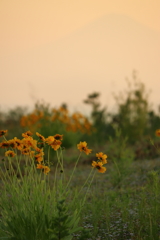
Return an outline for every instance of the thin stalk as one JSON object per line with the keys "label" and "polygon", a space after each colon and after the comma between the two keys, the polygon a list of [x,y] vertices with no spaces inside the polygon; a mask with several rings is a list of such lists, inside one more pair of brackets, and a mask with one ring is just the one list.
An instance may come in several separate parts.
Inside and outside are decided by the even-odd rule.
{"label": "thin stalk", "polygon": [[50,145],[48,148],[48,166],[50,166]]}
{"label": "thin stalk", "polygon": [[80,193],[88,181],[90,177],[93,170],[93,168],[92,168],[85,182],[81,188],[78,194],[78,197]]}
{"label": "thin stalk", "polygon": [[74,173],[77,165],[79,161],[81,154],[82,153],[80,153],[78,158],[76,162],[73,170],[69,180],[65,189],[66,190],[70,183],[72,179]]}
{"label": "thin stalk", "polygon": [[87,194],[92,183],[96,173],[96,171],[95,171],[89,184],[85,194],[84,198],[82,202],[81,207],[79,211],[79,214],[80,212],[83,207],[84,203],[85,203]]}
{"label": "thin stalk", "polygon": [[62,169],[63,172],[63,165],[60,160],[60,158],[57,150],[56,152],[58,161]]}
{"label": "thin stalk", "polygon": [[117,164],[115,160],[114,162],[114,158],[113,161],[115,165],[118,172],[119,176],[121,176],[121,173],[120,172]]}

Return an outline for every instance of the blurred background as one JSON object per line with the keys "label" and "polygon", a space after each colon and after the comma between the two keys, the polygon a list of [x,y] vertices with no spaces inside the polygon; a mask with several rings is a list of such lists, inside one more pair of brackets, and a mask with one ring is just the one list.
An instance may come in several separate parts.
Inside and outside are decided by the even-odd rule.
{"label": "blurred background", "polygon": [[0,79],[1,83],[0,106],[2,110],[20,105],[32,107],[37,100],[43,100],[55,106],[59,106],[63,102],[67,103],[71,110],[79,109],[87,114],[89,108],[82,103],[88,94],[95,91],[101,93],[101,102],[111,110],[115,110],[115,103],[112,93],[122,91],[126,86],[125,78],[131,78],[133,70],[137,71],[139,77],[144,83],[149,91],[151,90],[150,99],[155,108],[160,99],[159,95],[160,79],[160,13],[159,15],[160,4],[160,0],[133,0],[135,1],[119,0],[112,1],[106,0],[62,0],[0,0]]}

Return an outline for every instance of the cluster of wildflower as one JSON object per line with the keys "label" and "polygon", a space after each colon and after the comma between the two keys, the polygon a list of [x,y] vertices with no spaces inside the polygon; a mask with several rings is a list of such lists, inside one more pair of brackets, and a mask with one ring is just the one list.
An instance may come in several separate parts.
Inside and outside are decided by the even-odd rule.
{"label": "cluster of wildflower", "polygon": [[[28,131],[22,134],[22,139],[15,138],[10,140],[5,140],[0,143],[0,148],[6,149],[10,149],[5,152],[5,156],[8,157],[15,157],[17,154],[17,149],[22,155],[26,155],[35,160],[37,164],[37,168],[43,170],[46,175],[50,170],[49,166],[46,166],[44,162],[44,154],[43,147],[46,143],[47,144],[53,148],[55,150],[59,149],[61,144],[62,144],[61,140],[63,139],[63,135],[57,134],[53,136],[48,136],[50,137],[46,138],[37,132],[36,133],[39,139],[39,141],[33,139],[32,134],[33,136],[32,132]],[[0,132],[0,136],[4,136],[7,132],[7,130],[1,130]]]}
{"label": "cluster of wildflower", "polygon": [[77,112],[70,115],[68,110],[66,108],[62,107],[61,107],[57,109],[56,108],[52,109],[50,113],[48,114],[46,114],[42,111],[35,109],[32,113],[22,117],[20,123],[22,127],[28,127],[30,128],[34,126],[38,128],[42,127],[40,121],[41,119],[52,122],[57,121],[62,122],[60,123],[65,124],[66,130],[69,131],[75,132],[79,131],[83,133],[91,133],[92,129],[92,126],[88,119],[80,113]]}
{"label": "cluster of wildflower", "polygon": [[[36,132],[36,134],[39,139],[38,141],[33,139],[32,135],[34,134],[30,131],[26,131],[25,133],[22,133],[22,139],[17,139],[19,138],[14,137],[14,139],[9,140],[5,140],[0,143],[0,148],[7,149],[8,149],[5,153],[6,158],[7,157],[15,157],[17,154],[17,149],[23,155],[27,155],[37,163],[37,169],[42,169],[46,175],[47,174],[51,171],[50,170],[49,166],[46,166],[44,160],[44,153],[43,148],[45,144],[49,145],[49,146],[55,150],[55,151],[59,149],[62,143],[63,137],[63,135],[57,134],[53,135],[55,136],[50,136],[46,138],[42,135],[40,133]],[[92,167],[98,169],[99,172],[103,173],[107,170],[106,169],[103,165],[107,163],[107,155],[101,152],[97,153],[96,152],[97,161],[93,161],[92,163]],[[92,152],[92,150],[88,148],[87,144],[85,141],[78,144],[77,143],[77,147],[80,152],[84,152],[87,156],[88,155]],[[7,130],[1,130],[0,133],[0,137],[5,135],[7,132]]]}
{"label": "cluster of wildflower", "polygon": [[[107,163],[107,155],[101,152],[98,153],[96,153],[97,161],[92,161],[92,167],[97,169],[99,172],[104,173],[106,171],[106,167],[102,166]],[[88,149],[87,144],[85,141],[83,142],[79,142],[81,143],[77,144],[77,148],[81,151],[79,152],[85,152],[87,155],[91,153],[93,151],[90,149]]]}
{"label": "cluster of wildflower", "polygon": [[39,124],[39,120],[43,118],[44,117],[44,113],[43,112],[36,109],[36,110],[33,111],[33,112],[26,116],[23,116],[20,121],[21,126],[25,127],[25,126],[30,128],[31,126],[36,125],[38,126],[36,127],[41,127],[41,124]]}

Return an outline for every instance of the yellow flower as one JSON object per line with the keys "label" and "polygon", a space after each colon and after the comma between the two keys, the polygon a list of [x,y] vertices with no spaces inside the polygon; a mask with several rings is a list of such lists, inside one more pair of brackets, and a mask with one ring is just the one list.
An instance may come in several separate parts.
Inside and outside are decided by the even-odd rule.
{"label": "yellow flower", "polygon": [[22,144],[21,140],[16,137],[14,137],[14,141],[16,144],[16,148],[19,150],[21,150],[21,146]]}
{"label": "yellow flower", "polygon": [[52,136],[48,136],[50,137],[46,138],[46,143],[50,144],[49,145],[53,143],[55,140],[56,139]]}
{"label": "yellow flower", "polygon": [[87,155],[91,153],[92,150],[87,148],[87,144],[84,140],[84,142],[79,142],[81,143],[77,144],[77,147],[80,151],[81,153],[82,151],[86,153]]}
{"label": "yellow flower", "polygon": [[37,169],[43,169],[44,167],[45,166],[41,164],[37,164]]}
{"label": "yellow flower", "polygon": [[42,149],[38,147],[34,149],[38,152],[41,152],[42,150]]}
{"label": "yellow flower", "polygon": [[5,135],[8,131],[9,130],[0,130],[0,137]]}
{"label": "yellow flower", "polygon": [[36,134],[39,138],[41,141],[45,142],[45,137],[40,134],[37,132],[36,133]]}
{"label": "yellow flower", "polygon": [[55,151],[59,149],[61,144],[62,144],[62,142],[58,140],[53,141],[51,144],[49,144]]}
{"label": "yellow flower", "polygon": [[29,146],[28,148],[28,145],[24,143],[23,139],[22,138],[22,142],[18,149],[22,152],[24,150],[30,148]]}
{"label": "yellow flower", "polygon": [[3,141],[5,142],[0,143],[0,148],[9,148],[10,146],[9,142],[7,141]]}
{"label": "yellow flower", "polygon": [[29,147],[31,147],[35,149],[37,148],[37,141],[33,139],[33,138],[28,136],[28,137],[23,138],[22,140],[23,144]]}
{"label": "yellow flower", "polygon": [[47,166],[41,164],[37,164],[37,169],[42,169],[43,171],[46,175],[50,172],[50,168]]}
{"label": "yellow flower", "polygon": [[43,161],[44,152],[42,151],[39,152],[39,153],[34,156],[36,161],[39,163]]}
{"label": "yellow flower", "polygon": [[160,137],[160,129],[157,129],[155,133],[156,136]]}
{"label": "yellow flower", "polygon": [[26,138],[33,135],[34,134],[30,131],[26,131],[25,133],[22,133],[22,137]]}
{"label": "yellow flower", "polygon": [[96,154],[96,157],[104,164],[108,163],[107,162],[106,158],[107,160],[107,155],[101,152],[100,152]]}
{"label": "yellow flower", "polygon": [[8,141],[10,147],[12,148],[16,148],[17,146],[17,145],[14,139],[12,139]]}
{"label": "yellow flower", "polygon": [[9,150],[5,152],[5,156],[8,157],[12,157],[16,156],[15,152],[13,151]]}
{"label": "yellow flower", "polygon": [[31,151],[29,147],[22,149],[21,152],[23,155],[29,155]]}
{"label": "yellow flower", "polygon": [[107,168],[103,167],[103,163],[102,162],[98,162],[94,161],[92,163],[92,167],[95,168],[97,168],[99,172],[103,173],[107,170],[105,169]]}
{"label": "yellow flower", "polygon": [[57,134],[53,136],[55,137],[54,138],[57,140],[61,140],[59,141],[63,140],[63,135]]}
{"label": "yellow flower", "polygon": [[44,172],[46,175],[50,172],[50,168],[48,166],[44,166],[43,168]]}

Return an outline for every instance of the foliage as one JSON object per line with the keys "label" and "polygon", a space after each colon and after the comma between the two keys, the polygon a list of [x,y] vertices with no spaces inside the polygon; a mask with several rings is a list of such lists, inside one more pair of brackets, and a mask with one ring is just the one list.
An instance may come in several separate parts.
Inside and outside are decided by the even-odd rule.
{"label": "foliage", "polygon": [[[92,149],[88,149],[87,142],[80,142],[77,146],[80,153],[69,179],[65,177],[65,172],[63,154],[61,146],[63,138],[63,135],[57,134],[46,138],[37,132],[36,134],[39,139],[35,140],[31,131],[28,131],[22,134],[22,139],[15,138],[8,140],[6,138],[7,130],[0,130],[0,137],[5,138],[0,144],[0,148],[5,149],[4,157],[0,169],[0,182],[1,186],[0,203],[1,216],[0,227],[0,232],[4,238],[8,238],[10,240],[67,240],[73,239],[73,234],[78,231],[84,229],[79,226],[80,214],[85,203],[87,195],[93,181],[96,172],[95,169],[102,173],[106,171],[106,169],[103,165],[107,163],[105,154],[101,153],[102,154],[97,153],[97,160],[92,162],[92,167],[88,176],[83,185],[81,185],[79,189],[74,189],[70,188],[71,182],[81,155],[84,153],[87,155],[91,153]],[[57,161],[55,164],[50,157],[50,147],[57,153]],[[54,180],[49,177],[49,172],[51,172],[54,171]],[[48,153],[45,157],[44,146],[48,147]],[[81,240],[88,232],[82,231]]]}
{"label": "foliage", "polygon": [[19,106],[12,109],[11,109],[6,112],[0,112],[0,123],[1,129],[8,129],[9,131],[10,137],[12,138],[16,135],[18,137],[20,137],[22,130],[22,129],[20,125],[20,120],[23,115],[27,113],[27,109],[28,108]]}
{"label": "foliage", "polygon": [[144,84],[138,79],[136,74],[137,73],[133,72],[133,80],[132,82],[128,81],[128,89],[127,91],[116,96],[115,97],[117,104],[118,108],[118,112],[116,116],[114,116],[113,121],[113,122],[118,123],[117,124],[122,131],[123,136],[127,136],[130,142],[133,143],[138,140],[142,140],[147,131],[148,127],[148,114],[149,110],[148,95],[146,92]]}
{"label": "foliage", "polygon": [[153,111],[149,102],[149,94],[146,90],[145,85],[140,81],[136,72],[134,71],[132,76],[132,80],[127,80],[127,89],[119,94],[113,94],[116,101],[117,113],[110,113],[106,111],[106,108],[102,108],[99,100],[100,94],[97,92],[90,94],[84,102],[85,104],[89,104],[91,107],[91,121],[93,125],[94,129],[93,133],[89,136],[85,136],[88,142],[93,143],[98,146],[102,145],[111,144],[108,140],[112,137],[112,140],[116,142],[117,137],[115,132],[113,126],[117,126],[121,130],[121,134],[123,138],[127,138],[127,147],[132,146],[135,153],[135,159],[153,158],[158,157],[157,152],[150,144],[150,138],[155,138],[154,132],[160,125],[160,108],[158,114]]}
{"label": "foliage", "polygon": [[114,182],[114,186],[119,187],[120,187],[122,182],[126,179],[127,175],[130,174],[131,164],[133,163],[134,157],[134,153],[132,149],[127,146],[127,137],[125,137],[122,135],[122,131],[117,126],[113,126],[115,133],[116,138],[114,139],[111,137],[110,136],[108,147],[108,153],[110,157],[112,162],[113,162],[114,166],[111,172],[111,179],[113,184]]}
{"label": "foliage", "polygon": [[104,143],[105,140],[109,138],[107,137],[113,133],[112,128],[109,123],[108,125],[107,122],[107,121],[110,116],[111,115],[106,112],[106,107],[102,108],[101,107],[100,100],[99,102],[100,93],[95,92],[93,93],[88,95],[86,100],[84,100],[85,105],[86,104],[89,104],[91,107],[91,116],[90,116],[92,124],[93,124],[93,130],[94,130],[91,135],[87,136],[85,136],[87,140],[95,144],[99,144],[97,145]]}
{"label": "foliage", "polygon": [[39,131],[43,134],[41,135],[47,136],[50,134],[55,135],[57,132],[65,134],[64,147],[68,148],[69,147],[73,146],[74,142],[79,141],[81,136],[85,133],[90,134],[92,130],[92,128],[91,124],[86,117],[81,114],[82,113],[77,112],[70,114],[66,104],[64,104],[59,108],[51,108],[49,104],[41,103],[37,102],[35,105],[35,108],[32,113],[22,116],[22,117],[20,121],[21,126],[26,130],[30,129],[30,130],[34,132]]}

